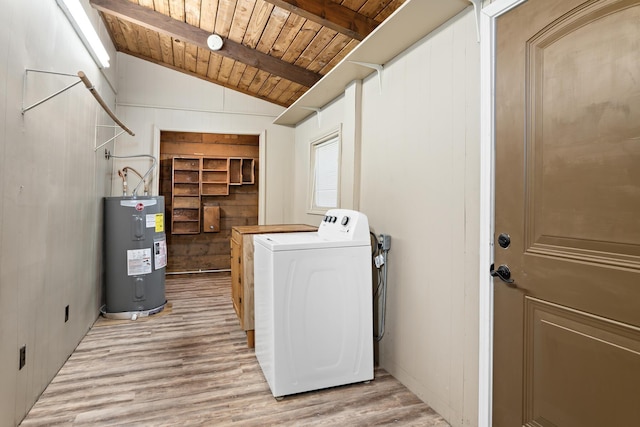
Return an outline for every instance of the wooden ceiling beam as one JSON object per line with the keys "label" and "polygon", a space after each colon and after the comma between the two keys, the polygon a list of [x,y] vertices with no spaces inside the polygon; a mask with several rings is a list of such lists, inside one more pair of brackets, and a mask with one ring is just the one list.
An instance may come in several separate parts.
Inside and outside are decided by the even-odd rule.
{"label": "wooden ceiling beam", "polygon": [[378,24],[376,21],[368,17],[330,0],[265,0],[265,1],[290,12],[332,29],[349,37],[361,41],[371,32],[375,29]]}
{"label": "wooden ceiling beam", "polygon": [[[90,0],[91,6],[103,13],[112,15],[151,30],[170,36],[175,39],[207,49],[207,38],[211,33],[202,29],[177,20],[148,8],[131,2],[127,0]],[[322,75],[271,56],[226,38],[222,49],[212,52],[243,63],[307,87],[311,87],[320,79]]]}

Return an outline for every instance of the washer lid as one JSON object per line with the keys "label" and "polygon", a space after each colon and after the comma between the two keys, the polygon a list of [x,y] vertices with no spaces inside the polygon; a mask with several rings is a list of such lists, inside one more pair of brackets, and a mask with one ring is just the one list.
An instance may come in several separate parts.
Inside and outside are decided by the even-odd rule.
{"label": "washer lid", "polygon": [[259,244],[272,251],[301,250],[328,248],[336,248],[360,246],[370,246],[370,240],[332,240],[319,236],[317,232],[297,232],[293,233],[254,234],[254,244]]}

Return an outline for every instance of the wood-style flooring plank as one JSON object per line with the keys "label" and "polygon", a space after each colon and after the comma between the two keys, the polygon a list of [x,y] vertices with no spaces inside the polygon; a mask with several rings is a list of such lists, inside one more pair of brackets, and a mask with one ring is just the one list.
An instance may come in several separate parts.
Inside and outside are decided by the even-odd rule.
{"label": "wood-style flooring plank", "polygon": [[169,302],[164,312],[134,321],[112,320],[99,318],[22,422],[21,426],[227,426],[365,426],[394,424],[405,426],[449,426],[440,416],[380,367],[375,369],[375,380],[289,396],[280,401],[274,400],[252,349],[246,347],[246,335],[241,329],[231,303],[229,273],[167,276],[166,295]]}

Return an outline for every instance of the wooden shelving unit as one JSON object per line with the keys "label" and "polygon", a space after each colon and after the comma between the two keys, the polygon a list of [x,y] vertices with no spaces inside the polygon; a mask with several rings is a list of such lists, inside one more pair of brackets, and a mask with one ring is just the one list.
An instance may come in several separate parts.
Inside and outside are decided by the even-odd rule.
{"label": "wooden shelving unit", "polygon": [[230,185],[240,185],[255,184],[255,160],[252,158],[229,158],[229,181]]}
{"label": "wooden shelving unit", "polygon": [[230,185],[242,185],[242,158],[229,158],[229,181]]}
{"label": "wooden shelving unit", "polygon": [[229,194],[229,158],[222,158],[202,157],[202,181],[201,194],[206,196],[227,195]]}
{"label": "wooden shelving unit", "polygon": [[241,170],[242,178],[242,184],[255,184],[255,160],[252,158],[242,158],[242,166]]}
{"label": "wooden shelving unit", "polygon": [[469,0],[408,0],[363,40],[318,82],[300,97],[274,120],[274,124],[294,127],[307,117],[313,113],[314,107],[323,108],[343,93],[346,87],[355,80],[363,80],[372,73],[377,72],[372,68],[361,64],[369,64],[384,65],[470,5]]}
{"label": "wooden shelving unit", "polygon": [[[171,234],[197,234],[201,232],[201,196],[229,196],[229,185],[255,184],[255,160],[251,158],[205,157],[174,157],[172,165],[172,194],[171,217]],[[220,231],[214,221],[219,221],[219,209],[217,213],[217,220],[214,209],[210,209],[206,217],[205,232],[213,232]]]}
{"label": "wooden shelving unit", "polygon": [[172,234],[196,234],[200,232],[200,170],[201,158],[195,158],[177,157],[173,159],[172,168],[172,195],[171,218],[171,230]]}

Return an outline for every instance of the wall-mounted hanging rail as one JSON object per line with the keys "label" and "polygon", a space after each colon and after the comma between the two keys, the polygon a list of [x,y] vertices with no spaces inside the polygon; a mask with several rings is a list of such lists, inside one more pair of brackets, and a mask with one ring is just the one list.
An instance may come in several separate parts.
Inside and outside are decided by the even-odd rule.
{"label": "wall-mounted hanging rail", "polygon": [[39,101],[27,107],[24,107],[24,101],[26,96],[27,76],[29,72],[43,73],[57,75],[72,77],[77,77],[76,75],[64,73],[45,71],[33,69],[25,69],[25,76],[23,82],[23,103],[22,114],[41,104],[58,95],[75,86],[81,82],[81,80],[75,82],[54,93]]}
{"label": "wall-mounted hanging rail", "polygon": [[78,71],[78,76],[92,94],[97,101],[102,107],[105,111],[112,119],[115,123],[132,136],[136,136],[133,132],[120,121],[110,109],[104,101],[86,76],[84,72]]}
{"label": "wall-mounted hanging rail", "polygon": [[[78,75],[31,69],[26,69],[23,84],[23,103],[22,114],[58,95],[73,87],[81,82],[84,83],[85,87],[90,91],[96,100],[113,121],[123,130],[119,133],[94,149],[96,151],[119,136],[123,133],[126,132],[132,136],[135,136],[134,132],[121,122],[104,101],[83,71],[80,71],[76,74]],[[50,95],[39,101],[27,107],[24,107],[24,100],[26,95],[27,79],[28,72],[33,72],[51,74],[79,78],[79,80]],[[97,125],[99,127],[105,125]]]}

